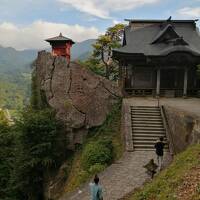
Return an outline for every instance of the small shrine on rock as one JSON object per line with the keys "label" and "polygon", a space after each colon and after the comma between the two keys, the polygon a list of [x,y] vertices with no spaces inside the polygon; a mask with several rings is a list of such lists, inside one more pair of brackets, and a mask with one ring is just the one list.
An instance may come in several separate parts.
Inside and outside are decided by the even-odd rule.
{"label": "small shrine on rock", "polygon": [[63,36],[61,32],[60,35],[52,38],[46,39],[45,41],[49,42],[52,47],[52,54],[55,56],[61,56],[66,57],[68,63],[70,63],[70,59],[71,55],[70,51],[72,46],[75,42],[73,40]]}

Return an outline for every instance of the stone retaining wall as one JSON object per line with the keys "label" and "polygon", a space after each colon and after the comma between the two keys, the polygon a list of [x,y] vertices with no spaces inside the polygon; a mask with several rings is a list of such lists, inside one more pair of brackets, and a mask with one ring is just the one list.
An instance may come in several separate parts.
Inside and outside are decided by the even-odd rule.
{"label": "stone retaining wall", "polygon": [[169,125],[171,129],[174,145],[174,146],[176,153],[178,153],[186,149],[188,145],[189,145],[200,142],[200,117],[191,112],[181,110],[171,106],[165,106],[166,113],[168,120]]}

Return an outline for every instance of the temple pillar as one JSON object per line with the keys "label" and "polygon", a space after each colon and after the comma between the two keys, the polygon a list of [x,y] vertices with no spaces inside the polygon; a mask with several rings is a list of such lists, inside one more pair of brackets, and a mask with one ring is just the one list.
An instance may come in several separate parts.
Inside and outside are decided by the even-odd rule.
{"label": "temple pillar", "polygon": [[125,72],[126,68],[125,70],[125,65],[123,61],[120,65],[120,83],[119,84],[122,94],[125,95],[125,75],[126,73]]}
{"label": "temple pillar", "polygon": [[131,88],[135,87],[134,86],[134,67],[132,66],[131,70],[132,68],[131,75]]}
{"label": "temple pillar", "polygon": [[118,69],[119,71],[119,76],[118,85],[121,89],[122,85],[122,63],[120,61]]}
{"label": "temple pillar", "polygon": [[185,68],[184,73],[184,84],[183,93],[183,97],[186,97],[187,96],[187,92],[188,80],[188,70],[189,69]]}
{"label": "temple pillar", "polygon": [[157,78],[156,91],[156,96],[159,97],[160,95],[160,68],[158,68],[157,71]]}

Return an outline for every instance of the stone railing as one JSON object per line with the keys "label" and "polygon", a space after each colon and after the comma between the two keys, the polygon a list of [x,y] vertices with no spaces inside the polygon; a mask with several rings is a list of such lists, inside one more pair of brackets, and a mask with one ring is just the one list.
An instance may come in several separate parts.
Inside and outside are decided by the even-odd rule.
{"label": "stone railing", "polygon": [[168,141],[168,142],[170,153],[173,157],[174,154],[176,154],[176,152],[174,144],[172,132],[169,125],[167,117],[164,106],[162,104],[161,109],[161,113],[163,120],[163,124],[166,130],[166,134]]}
{"label": "stone railing", "polygon": [[134,150],[133,143],[132,133],[131,116],[131,110],[130,105],[126,104],[123,100],[122,109],[122,115],[121,128],[125,143],[125,150],[130,152]]}

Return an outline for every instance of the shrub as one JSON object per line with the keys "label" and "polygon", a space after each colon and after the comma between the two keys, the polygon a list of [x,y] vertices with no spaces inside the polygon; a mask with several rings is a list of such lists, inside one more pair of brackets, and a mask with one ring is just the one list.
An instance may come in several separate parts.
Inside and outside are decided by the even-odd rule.
{"label": "shrub", "polygon": [[88,143],[85,147],[82,156],[82,164],[84,169],[89,171],[90,167],[97,164],[105,166],[106,165],[110,164],[113,158],[113,153],[112,149],[113,149],[112,145],[112,141],[109,139],[102,139],[104,140],[100,140]]}
{"label": "shrub", "polygon": [[89,173],[92,174],[96,174],[102,171],[106,168],[106,165],[98,164],[96,164],[92,166],[89,168]]}
{"label": "shrub", "polygon": [[14,166],[13,164],[14,156],[15,140],[15,136],[12,132],[10,127],[3,121],[3,123],[0,119],[0,199],[2,199],[6,200],[9,195],[10,197],[11,193],[9,183],[11,176],[12,170]]}

